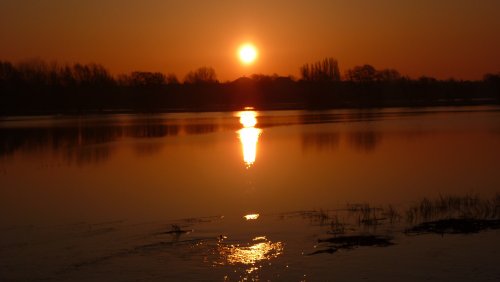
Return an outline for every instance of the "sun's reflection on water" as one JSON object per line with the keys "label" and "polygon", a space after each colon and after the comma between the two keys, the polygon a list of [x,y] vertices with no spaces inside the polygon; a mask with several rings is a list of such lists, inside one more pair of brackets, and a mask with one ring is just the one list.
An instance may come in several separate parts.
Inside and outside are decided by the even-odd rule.
{"label": "sun's reflection on water", "polygon": [[264,236],[256,237],[252,240],[253,241],[245,246],[235,245],[219,245],[219,252],[225,263],[233,265],[238,264],[242,264],[250,266],[246,271],[248,274],[259,268],[255,265],[262,261],[266,261],[279,257],[283,252],[283,243],[279,242],[273,242],[269,240]]}
{"label": "sun's reflection on water", "polygon": [[256,158],[257,148],[258,139],[262,131],[261,129],[255,127],[257,123],[257,112],[253,111],[242,111],[237,114],[240,118],[240,123],[242,124],[243,128],[238,131],[237,132],[242,145],[243,159],[248,169],[250,167],[254,164]]}
{"label": "sun's reflection on water", "polygon": [[247,220],[254,220],[258,219],[260,215],[258,214],[246,214],[248,215],[242,216]]}

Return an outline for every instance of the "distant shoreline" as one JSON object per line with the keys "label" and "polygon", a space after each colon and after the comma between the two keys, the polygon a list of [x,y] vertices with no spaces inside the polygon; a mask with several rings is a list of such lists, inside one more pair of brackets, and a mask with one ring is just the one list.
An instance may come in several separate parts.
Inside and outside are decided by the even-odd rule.
{"label": "distant shoreline", "polygon": [[249,107],[253,110],[258,111],[285,111],[290,110],[313,111],[347,110],[366,109],[410,108],[449,107],[481,106],[500,106],[500,102],[495,99],[479,99],[477,100],[436,101],[413,103],[396,102],[391,103],[364,105],[348,105],[325,107],[308,107],[299,104],[293,105],[278,105],[280,104],[256,107],[250,104],[244,107],[211,107],[161,108],[148,110],[132,109],[115,109],[111,108],[107,109],[87,109],[78,111],[73,109],[62,111],[33,111],[11,110],[7,112],[0,112],[0,119],[5,118],[19,116],[26,117],[31,116],[35,117],[40,116],[79,116],[102,115],[127,114],[149,114],[184,113],[221,112],[232,112],[245,110],[245,107]]}
{"label": "distant shoreline", "polygon": [[341,77],[336,60],[330,58],[312,65],[306,64],[301,69],[302,76],[299,80],[290,76],[267,75],[257,74],[222,83],[217,81],[214,69],[203,67],[189,74],[181,84],[175,76],[166,76],[161,73],[137,72],[115,78],[104,67],[95,64],[66,66],[48,65],[42,61],[18,65],[0,61],[0,116],[27,115],[49,115],[53,114],[76,115],[114,113],[120,112],[135,113],[237,111],[250,106],[259,110],[317,110],[355,108],[458,106],[489,104],[500,104],[500,74],[486,74],[483,80],[471,81],[453,80],[440,80],[430,77],[421,77],[417,79],[401,76],[395,69],[378,70],[369,65],[360,66],[347,71],[345,76]]}

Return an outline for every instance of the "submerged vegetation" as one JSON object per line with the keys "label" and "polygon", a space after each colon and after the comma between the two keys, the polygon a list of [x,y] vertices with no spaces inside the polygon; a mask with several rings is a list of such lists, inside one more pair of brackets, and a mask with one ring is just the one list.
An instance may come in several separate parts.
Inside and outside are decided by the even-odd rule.
{"label": "submerged vegetation", "polygon": [[235,110],[251,105],[259,109],[310,109],[356,107],[458,105],[488,103],[498,103],[500,99],[500,74],[486,74],[483,80],[478,81],[448,80],[439,80],[430,77],[410,78],[393,69],[377,69],[370,65],[355,66],[341,74],[337,60],[329,57],[321,61],[303,65],[300,69],[301,77],[256,74],[249,77],[243,77],[227,82],[219,82],[215,70],[210,67],[202,67],[188,73],[182,82],[172,73],[166,74],[158,72],[136,71],[126,74],[115,76],[100,64],[82,64],[64,65],[36,60],[25,61],[16,64],[6,61],[0,61],[0,115],[27,114],[50,114],[54,113],[73,114],[113,111],[196,111]]}
{"label": "submerged vegetation", "polygon": [[341,236],[318,240],[319,243],[328,243],[328,247],[323,249],[318,250],[308,255],[312,255],[324,253],[334,253],[342,249],[353,249],[359,247],[369,247],[367,246],[376,247],[386,247],[395,244],[392,242],[393,238],[388,236],[382,236],[367,234],[369,235],[361,235]]}
{"label": "submerged vegetation", "polygon": [[435,221],[425,222],[421,223],[406,230],[405,231],[406,234],[424,234],[428,233],[445,234],[459,234],[476,233],[484,230],[493,229],[500,229],[500,219],[489,219],[463,218],[452,218],[450,219],[444,219]]}
{"label": "submerged vegetation", "polygon": [[[307,218],[313,223],[317,223],[321,226],[327,226],[329,221],[330,229],[326,232],[330,237],[318,239],[318,249],[309,255],[333,253],[343,249],[351,249],[368,246],[386,247],[394,244],[394,234],[401,233],[407,235],[438,234],[442,235],[449,234],[469,234],[487,230],[500,229],[500,193],[489,199],[484,199],[476,195],[469,194],[462,196],[440,196],[435,199],[425,198],[403,209],[398,210],[394,205],[374,207],[366,203],[356,204],[348,204],[345,209],[327,211],[323,210],[302,212],[300,216]],[[341,220],[340,214],[344,215]]]}
{"label": "submerged vegetation", "polygon": [[442,196],[433,200],[425,198],[418,203],[410,207],[406,212],[408,222],[421,222],[405,230],[406,234],[418,234],[433,233],[442,234],[475,233],[484,230],[500,228],[500,194],[497,195],[490,199],[482,199],[477,195],[455,196]]}
{"label": "submerged vegetation", "polygon": [[460,218],[492,219],[496,218],[500,218],[500,193],[489,199],[483,199],[476,195],[454,196],[441,196],[435,199],[424,198],[417,203],[410,206],[405,212],[407,221],[412,223],[439,219]]}

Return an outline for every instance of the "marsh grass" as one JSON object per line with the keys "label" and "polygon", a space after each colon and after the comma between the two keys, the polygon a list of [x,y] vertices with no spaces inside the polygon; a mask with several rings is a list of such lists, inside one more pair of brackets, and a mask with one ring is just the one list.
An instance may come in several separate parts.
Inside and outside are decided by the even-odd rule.
{"label": "marsh grass", "polygon": [[300,217],[307,219],[311,222],[309,223],[315,224],[321,226],[325,226],[329,224],[331,219],[330,215],[328,210],[319,209],[321,210],[317,210],[303,211],[299,213]]}
{"label": "marsh grass", "polygon": [[159,234],[168,234],[177,235],[190,233],[194,230],[181,229],[183,228],[179,225],[177,224],[171,224],[171,227],[169,231],[163,232]]}
{"label": "marsh grass", "polygon": [[[464,234],[475,233],[485,230],[500,229],[500,193],[489,199],[480,198],[478,194],[467,194],[463,196],[450,195],[446,196],[441,195],[435,199],[425,198],[405,208],[399,209],[392,205],[374,207],[367,203],[348,204],[345,209],[337,210],[332,216],[328,211],[320,210],[308,214],[309,217],[323,224],[329,220],[331,229],[326,232],[332,237],[317,240],[322,248],[310,254],[330,253],[331,254],[343,249],[352,249],[364,246],[379,246],[386,247],[394,244],[392,236],[386,234],[395,234],[400,232],[407,235],[433,234]],[[346,214],[348,218],[341,218],[338,214]],[[382,225],[389,228],[377,228]]]}
{"label": "marsh grass", "polygon": [[324,239],[319,239],[317,243],[323,244],[327,244],[326,248],[320,249],[308,255],[312,255],[324,253],[328,253],[332,254],[340,250],[351,250],[360,247],[386,247],[394,245],[392,237],[388,236],[384,236],[369,234],[365,234],[361,235],[357,235],[335,236],[330,238]]}
{"label": "marsh grass", "polygon": [[405,230],[405,234],[427,234],[432,233],[444,235],[445,234],[462,234],[477,233],[484,230],[495,229],[500,229],[500,219],[484,219],[462,218],[452,218],[450,219],[444,219],[433,221],[423,222]]}
{"label": "marsh grass", "polygon": [[382,214],[384,217],[388,219],[391,224],[393,224],[401,221],[401,215],[399,211],[392,205],[388,205],[384,210],[383,208]]}
{"label": "marsh grass", "polygon": [[[384,206],[373,206],[368,203],[348,203],[344,209],[332,210],[315,210],[302,212],[301,216],[308,219],[312,222],[321,226],[329,225],[331,229],[330,233],[335,234],[340,234],[345,232],[349,226],[355,226],[365,228],[374,228],[381,225],[397,225],[402,224],[413,225],[424,222],[455,218],[464,219],[500,219],[500,193],[488,199],[482,198],[476,194],[468,194],[461,196],[454,195],[440,196],[433,199],[426,197],[410,205],[406,208],[398,208],[392,204]],[[346,215],[346,217],[340,216],[338,215]]]}
{"label": "marsh grass", "polygon": [[360,204],[347,204],[347,209],[348,213],[354,216],[357,220],[357,225],[367,227],[380,225],[388,221],[392,224],[400,220],[400,215],[396,208],[392,205],[388,205],[387,207],[373,207],[366,203]]}
{"label": "marsh grass", "polygon": [[494,219],[500,217],[500,194],[496,194],[492,199],[482,199],[476,194],[468,194],[463,196],[454,196],[456,195],[444,196],[441,195],[437,198],[432,200],[428,198],[424,198],[420,201],[410,206],[406,211],[406,221],[409,223],[414,223],[439,219],[462,218],[487,219]]}
{"label": "marsh grass", "polygon": [[476,233],[484,230],[500,228],[500,193],[489,199],[482,199],[476,194],[468,194],[463,196],[457,196],[453,195],[449,196],[440,196],[433,200],[425,198],[411,206],[406,211],[406,217],[407,223],[414,225],[403,231],[407,234],[421,234],[432,233],[444,235],[445,234],[461,234]]}
{"label": "marsh grass", "polygon": [[174,233],[178,233],[182,232],[181,228],[180,226],[176,224],[172,224],[171,227],[171,231],[168,232]]}
{"label": "marsh grass", "polygon": [[333,216],[331,221],[330,222],[330,229],[331,229],[328,233],[332,234],[335,236],[340,234],[344,234],[346,232],[346,228],[347,224],[339,219],[338,215],[337,214]]}

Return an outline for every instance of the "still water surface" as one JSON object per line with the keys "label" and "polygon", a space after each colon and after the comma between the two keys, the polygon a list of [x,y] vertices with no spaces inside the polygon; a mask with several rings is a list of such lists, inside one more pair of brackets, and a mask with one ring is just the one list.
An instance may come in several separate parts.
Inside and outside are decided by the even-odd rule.
{"label": "still water surface", "polygon": [[234,214],[242,215],[254,212],[267,213],[329,207],[350,202],[361,202],[403,204],[427,196],[473,192],[489,195],[500,188],[500,112],[493,108],[447,108],[441,109],[308,112],[257,112],[103,116],[80,118],[14,118],[0,122],[1,222],[43,223],[47,221],[76,220],[142,220]]}
{"label": "still water surface", "polygon": [[[254,279],[259,277],[301,279],[330,268],[305,273],[300,266],[304,263],[313,268],[322,266],[290,257],[290,254],[304,255],[304,237],[313,245],[319,231],[315,226],[296,238],[290,235],[297,228],[297,222],[285,224],[272,218],[299,211],[337,208],[354,203],[405,206],[428,196],[474,194],[489,197],[500,191],[500,107],[464,107],[456,108],[308,111],[288,111],[266,112],[250,110],[232,113],[198,113],[72,117],[7,118],[0,121],[0,224],[4,233],[0,253],[16,253],[13,247],[40,239],[44,247],[25,247],[25,257],[3,259],[3,274],[22,279],[20,268],[27,256],[34,260],[29,264],[45,277],[73,280],[77,277],[62,270],[65,256],[74,256],[65,247],[94,252],[80,257],[79,262],[117,254],[114,266],[121,265],[124,255],[117,250],[159,244],[167,239],[153,239],[144,235],[169,230],[169,222],[187,217],[187,242],[213,244],[200,253],[193,253],[193,246],[175,251],[154,253],[157,260],[139,263],[156,274],[165,262],[182,273],[168,271],[152,278],[172,278],[199,279],[206,269],[221,267],[225,271],[211,272],[215,278]],[[101,224],[119,233],[87,234],[94,224]],[[19,235],[26,226],[40,228],[19,240]],[[98,259],[93,270],[109,272],[110,263],[102,265]],[[92,237],[94,241],[75,239],[73,233]],[[171,236],[163,233],[170,243],[185,241]],[[277,271],[269,262],[283,258]],[[99,275],[86,273],[86,280],[99,279]],[[55,236],[53,226],[67,226]],[[389,257],[388,264],[404,251],[395,248],[396,257]],[[60,245],[68,236],[72,238],[68,246]],[[126,260],[130,264],[139,259],[133,255]],[[206,243],[203,238],[218,238],[216,242]],[[352,257],[344,257],[354,270]],[[219,244],[224,240],[233,240],[231,244]],[[375,255],[367,251],[372,264]],[[262,270],[264,260],[269,271]],[[296,265],[294,271],[283,271]],[[229,272],[223,266],[232,266]]]}

